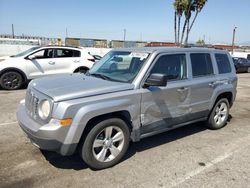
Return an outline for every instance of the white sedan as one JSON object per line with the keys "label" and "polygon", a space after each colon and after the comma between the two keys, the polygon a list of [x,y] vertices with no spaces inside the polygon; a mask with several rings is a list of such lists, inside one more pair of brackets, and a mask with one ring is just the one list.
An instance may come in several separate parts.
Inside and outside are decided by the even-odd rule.
{"label": "white sedan", "polygon": [[29,80],[45,76],[60,74],[71,73],[75,73],[77,72],[84,73],[92,67],[95,61],[94,57],[90,55],[87,51],[81,48],[74,47],[52,46],[45,47],[34,47],[17,55],[11,56],[7,58],[0,58],[0,86],[5,89],[10,90],[18,89],[25,83]]}

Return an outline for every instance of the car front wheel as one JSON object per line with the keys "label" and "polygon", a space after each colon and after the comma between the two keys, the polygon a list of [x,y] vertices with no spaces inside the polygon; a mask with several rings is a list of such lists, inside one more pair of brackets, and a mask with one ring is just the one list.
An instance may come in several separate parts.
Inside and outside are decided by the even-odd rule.
{"label": "car front wheel", "polygon": [[129,145],[129,131],[128,126],[123,120],[116,118],[110,118],[112,119],[107,119],[100,122],[94,125],[94,126],[87,135],[82,147],[81,154],[83,159],[91,168],[98,169],[102,169],[110,167],[118,163],[122,158],[125,154]]}
{"label": "car front wheel", "polygon": [[1,77],[0,78],[0,84],[3,89],[10,90],[20,89],[23,83],[23,79],[20,73],[14,71],[11,71],[3,73]]}

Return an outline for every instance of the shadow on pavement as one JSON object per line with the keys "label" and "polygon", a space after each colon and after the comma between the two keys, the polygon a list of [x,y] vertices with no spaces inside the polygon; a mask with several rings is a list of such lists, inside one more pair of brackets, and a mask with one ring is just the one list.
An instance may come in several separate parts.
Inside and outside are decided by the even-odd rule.
{"label": "shadow on pavement", "polygon": [[51,164],[55,167],[58,168],[63,169],[67,169],[82,170],[88,168],[88,167],[83,161],[78,153],[79,152],[77,152],[71,156],[61,156],[61,155],[54,152],[47,151],[41,150],[42,153],[46,159]]}
{"label": "shadow on pavement", "polygon": [[[142,152],[145,150],[159,146],[163,144],[166,144],[171,142],[203,131],[208,129],[206,127],[201,124],[205,123],[200,122],[202,123],[197,123],[188,125],[174,130],[159,134],[155,136],[150,137],[143,139],[139,142],[133,143],[131,143],[129,148],[123,160],[122,161],[129,159],[131,157],[138,152]],[[42,151],[42,153],[46,159],[51,164],[55,167],[58,168],[63,169],[67,169],[82,170],[88,168],[88,167],[82,160],[78,152],[71,156],[62,156],[54,152],[44,151]]]}

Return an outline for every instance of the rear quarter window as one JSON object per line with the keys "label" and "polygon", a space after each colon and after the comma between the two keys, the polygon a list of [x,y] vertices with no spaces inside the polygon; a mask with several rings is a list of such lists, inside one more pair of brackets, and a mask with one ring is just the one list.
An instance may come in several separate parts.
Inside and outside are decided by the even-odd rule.
{"label": "rear quarter window", "polygon": [[215,53],[215,58],[217,63],[219,74],[230,73],[231,71],[231,67],[229,59],[227,54],[221,54],[217,53],[216,55]]}

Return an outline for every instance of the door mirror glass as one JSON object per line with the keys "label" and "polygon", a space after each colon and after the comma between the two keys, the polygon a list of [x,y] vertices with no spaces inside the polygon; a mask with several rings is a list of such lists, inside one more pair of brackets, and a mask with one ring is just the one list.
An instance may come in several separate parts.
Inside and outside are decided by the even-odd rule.
{"label": "door mirror glass", "polygon": [[167,76],[164,74],[151,74],[147,79],[144,85],[145,87],[154,86],[166,86],[167,84]]}

